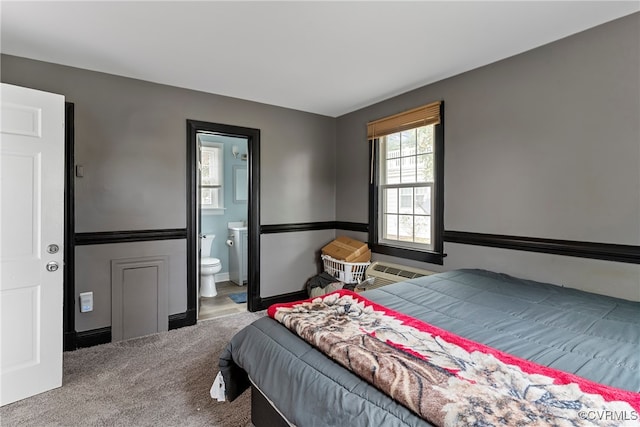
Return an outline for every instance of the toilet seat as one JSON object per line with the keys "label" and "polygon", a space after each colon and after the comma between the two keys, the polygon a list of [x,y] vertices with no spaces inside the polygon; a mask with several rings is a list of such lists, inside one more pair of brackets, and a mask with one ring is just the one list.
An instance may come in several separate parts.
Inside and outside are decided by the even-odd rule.
{"label": "toilet seat", "polygon": [[201,260],[201,266],[212,267],[220,266],[221,264],[220,260],[218,258],[208,257],[202,257]]}

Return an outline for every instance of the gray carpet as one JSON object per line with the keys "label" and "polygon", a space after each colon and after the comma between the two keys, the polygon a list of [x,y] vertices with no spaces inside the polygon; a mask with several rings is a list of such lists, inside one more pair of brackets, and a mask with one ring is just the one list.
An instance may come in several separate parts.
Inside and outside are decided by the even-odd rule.
{"label": "gray carpet", "polygon": [[63,387],[0,408],[0,423],[3,427],[14,426],[198,426],[245,427],[250,425],[250,391],[246,392],[234,402],[216,402],[209,397],[209,390],[217,373],[218,356],[235,332],[263,315],[263,312],[236,314],[217,319],[205,320],[193,326],[120,342],[107,344],[64,353]]}

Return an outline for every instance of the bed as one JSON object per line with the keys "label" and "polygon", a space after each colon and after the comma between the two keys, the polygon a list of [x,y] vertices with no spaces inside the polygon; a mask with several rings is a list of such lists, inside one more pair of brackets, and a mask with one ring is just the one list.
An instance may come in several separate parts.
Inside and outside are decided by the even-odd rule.
{"label": "bed", "polygon": [[[640,303],[593,294],[549,284],[520,279],[503,274],[481,270],[457,270],[406,281],[361,293],[368,300],[473,341],[543,366],[577,375],[590,381],[628,391],[636,397],[640,387]],[[270,317],[264,317],[243,329],[233,337],[219,359],[219,369],[224,379],[227,399],[233,400],[248,388],[252,387],[252,422],[256,427],[284,425],[315,426],[347,425],[352,426],[417,426],[432,425],[409,409],[328,357]],[[630,425],[638,424],[637,411],[615,411],[614,416]]]}

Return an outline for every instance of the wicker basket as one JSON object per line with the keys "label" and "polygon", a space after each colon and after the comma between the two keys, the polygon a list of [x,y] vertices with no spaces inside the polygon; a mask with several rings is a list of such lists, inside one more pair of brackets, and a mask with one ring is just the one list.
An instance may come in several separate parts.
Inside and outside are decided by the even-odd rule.
{"label": "wicker basket", "polygon": [[324,266],[324,271],[341,281],[350,284],[357,284],[363,280],[366,268],[370,265],[370,262],[356,263],[351,263],[335,259],[327,255],[323,255],[321,256]]}

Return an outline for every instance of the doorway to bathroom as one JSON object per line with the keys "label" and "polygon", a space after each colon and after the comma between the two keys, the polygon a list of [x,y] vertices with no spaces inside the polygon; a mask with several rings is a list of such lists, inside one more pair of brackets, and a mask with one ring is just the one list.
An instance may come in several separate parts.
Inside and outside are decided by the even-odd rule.
{"label": "doorway to bathroom", "polygon": [[198,233],[200,244],[200,268],[197,311],[198,321],[247,311],[247,277],[248,247],[247,243],[248,195],[247,164],[248,158],[247,137],[233,136],[209,132],[197,132],[197,139],[199,150],[199,184],[197,201],[199,205],[198,226]]}
{"label": "doorway to bathroom", "polygon": [[243,311],[251,310],[253,290],[258,284],[257,266],[259,262],[258,146],[259,142],[259,130],[228,125],[187,120],[188,141],[187,160],[188,177],[187,260],[188,267],[187,294],[188,314],[193,316],[193,322]]}

